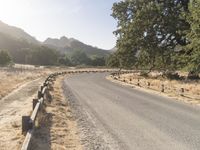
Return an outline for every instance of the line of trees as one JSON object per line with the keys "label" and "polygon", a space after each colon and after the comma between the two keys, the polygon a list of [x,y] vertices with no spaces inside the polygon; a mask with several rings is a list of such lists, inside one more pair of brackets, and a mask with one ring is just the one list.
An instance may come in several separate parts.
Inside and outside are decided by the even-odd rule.
{"label": "line of trees", "polygon": [[105,66],[105,64],[106,58],[104,57],[98,56],[88,57],[86,53],[80,50],[75,50],[70,56],[66,55],[63,56],[59,58],[59,64],[65,65],[68,66],[82,66],[80,65],[85,66]]}
{"label": "line of trees", "polygon": [[28,48],[16,50],[15,51],[11,56],[9,52],[4,50],[0,50],[0,66],[7,66],[13,63],[27,64],[34,65],[42,65],[46,66],[53,65],[74,66],[105,66],[106,57],[97,56],[89,57],[83,51],[75,50],[70,56],[66,55],[62,55],[55,50],[49,48],[47,47],[41,46],[39,47]]}
{"label": "line of trees", "polygon": [[17,49],[10,51],[12,50],[7,51],[9,52],[13,62],[16,63],[24,64],[39,65],[55,65],[57,64],[58,56],[58,52],[54,50],[44,46],[37,46],[33,45],[35,46],[29,46],[29,48],[23,48]]}
{"label": "line of trees", "polygon": [[113,4],[113,11],[112,16],[116,19],[118,24],[117,29],[114,33],[117,37],[117,51],[109,57],[107,65],[124,68],[139,68],[151,70],[161,70],[164,72],[171,72],[182,69],[188,70],[191,73],[197,75],[200,71],[200,0],[130,0],[124,0]]}

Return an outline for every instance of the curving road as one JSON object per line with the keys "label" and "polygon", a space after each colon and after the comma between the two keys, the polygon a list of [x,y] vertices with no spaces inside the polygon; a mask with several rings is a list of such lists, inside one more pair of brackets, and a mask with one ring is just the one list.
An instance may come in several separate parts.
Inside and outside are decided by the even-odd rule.
{"label": "curving road", "polygon": [[[196,106],[192,106],[160,96],[143,92],[141,91],[113,83],[105,79],[106,73],[99,73],[93,74],[89,74],[83,74],[75,75],[65,79],[64,83],[66,90],[70,91],[69,97],[71,98],[71,103],[77,103],[77,107],[81,107],[81,113],[79,109],[79,115],[84,113],[86,117],[79,119],[80,132],[83,132],[85,139],[81,139],[83,143],[93,143],[93,147],[86,145],[86,149],[116,149],[147,150],[200,150],[200,109]],[[81,125],[85,120],[89,121],[91,125]],[[101,138],[100,143],[95,139]],[[92,132],[94,135],[89,136]],[[88,127],[90,129],[83,129]],[[97,136],[92,138],[91,136]],[[93,141],[97,141],[97,144]]]}

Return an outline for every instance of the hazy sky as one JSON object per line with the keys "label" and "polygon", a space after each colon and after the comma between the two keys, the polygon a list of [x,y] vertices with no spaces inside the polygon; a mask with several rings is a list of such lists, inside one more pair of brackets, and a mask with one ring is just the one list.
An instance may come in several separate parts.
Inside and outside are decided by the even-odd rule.
{"label": "hazy sky", "polygon": [[91,45],[106,49],[110,49],[114,47],[116,39],[112,32],[116,29],[116,21],[109,15],[112,13],[111,9],[113,3],[120,0],[0,0],[0,20],[10,25],[16,26],[21,28],[38,39],[38,40],[43,41],[48,37],[57,38],[64,35],[68,37],[72,37]]}

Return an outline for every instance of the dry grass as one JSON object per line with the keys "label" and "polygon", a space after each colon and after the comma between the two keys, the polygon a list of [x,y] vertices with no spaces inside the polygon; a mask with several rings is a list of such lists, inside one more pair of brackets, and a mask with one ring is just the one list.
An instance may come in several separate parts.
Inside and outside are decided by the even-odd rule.
{"label": "dry grass", "polygon": [[5,96],[12,91],[17,88],[24,83],[41,77],[49,74],[55,70],[56,70],[55,68],[51,69],[38,69],[34,70],[30,69],[23,69],[25,70],[17,69],[18,70],[13,69],[13,71],[9,69],[6,68],[2,69],[0,67],[0,99]]}
{"label": "dry grass", "polygon": [[[120,78],[116,77],[115,78],[120,81],[125,82],[131,85],[138,85],[138,78],[140,87],[151,90],[161,92],[162,86],[163,84],[164,86],[164,94],[175,98],[179,100],[183,100],[188,103],[195,104],[200,104],[200,81],[187,81],[171,80],[160,78],[157,79],[153,78],[147,78],[140,76],[136,72],[135,74],[131,73],[133,74],[126,74],[120,75]],[[184,93],[181,92],[181,88],[184,88]],[[156,73],[153,74],[156,75]]]}
{"label": "dry grass", "polygon": [[[14,149],[16,150],[21,148],[22,140],[23,142],[24,137],[21,132],[21,116],[24,115],[29,115],[30,113],[30,109],[29,109],[31,106],[30,99],[27,99],[26,101],[22,103],[20,102],[16,104],[13,103],[9,106],[13,109],[11,109],[8,111],[1,112],[2,114],[6,114],[3,116],[6,118],[1,118],[0,121],[0,134],[1,132],[0,141],[0,149],[3,150],[10,150]],[[19,107],[14,107],[17,106]]]}
{"label": "dry grass", "polygon": [[6,95],[14,89],[18,87],[23,83],[27,81],[33,80],[34,79],[40,76],[38,75],[40,74],[24,73],[20,73],[6,72],[2,71],[1,73],[0,71],[0,99]]}
{"label": "dry grass", "polygon": [[[22,92],[18,91],[15,92],[8,96],[5,101],[5,103],[4,105],[4,101],[2,101],[0,109],[0,134],[1,132],[0,141],[0,148],[1,150],[14,149],[20,149],[24,137],[21,132],[21,125],[22,127],[21,121],[21,117],[24,115],[30,115],[32,104],[31,102],[34,97],[31,93],[29,94],[23,91],[27,91],[26,90],[22,90],[28,88],[32,90],[35,87],[25,86],[21,88],[21,90]],[[21,99],[19,101],[14,97],[21,97]],[[14,101],[9,101],[9,103],[6,103],[7,101],[12,99]]]}

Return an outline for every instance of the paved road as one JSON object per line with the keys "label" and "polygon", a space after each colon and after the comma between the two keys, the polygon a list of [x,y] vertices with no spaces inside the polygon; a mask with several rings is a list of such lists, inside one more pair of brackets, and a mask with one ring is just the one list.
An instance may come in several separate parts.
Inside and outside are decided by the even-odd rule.
{"label": "paved road", "polygon": [[120,149],[145,150],[200,150],[200,111],[199,107],[192,106],[163,97],[156,95],[147,93],[119,85],[111,82],[105,79],[106,74],[100,73],[95,74],[83,74],[71,76],[65,80],[65,84],[69,87],[76,99],[80,104],[86,110],[88,115],[93,117],[93,123],[96,123],[96,131],[101,130],[106,134],[101,134],[102,136],[110,134],[110,136],[114,139],[105,141],[106,144],[111,145],[111,150],[114,145],[119,145]]}

